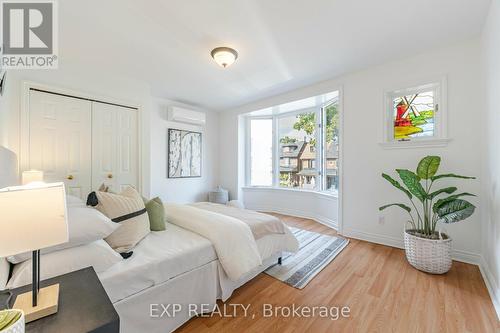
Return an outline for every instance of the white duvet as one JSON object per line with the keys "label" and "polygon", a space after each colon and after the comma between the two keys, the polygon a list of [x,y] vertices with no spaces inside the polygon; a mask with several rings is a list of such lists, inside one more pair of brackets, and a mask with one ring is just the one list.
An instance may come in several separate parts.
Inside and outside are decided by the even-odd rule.
{"label": "white duvet", "polygon": [[218,258],[227,275],[231,280],[236,281],[263,263],[255,239],[249,226],[245,223],[235,218],[185,205],[171,204],[165,204],[165,217],[167,221],[198,234],[206,238],[211,241],[217,253]]}

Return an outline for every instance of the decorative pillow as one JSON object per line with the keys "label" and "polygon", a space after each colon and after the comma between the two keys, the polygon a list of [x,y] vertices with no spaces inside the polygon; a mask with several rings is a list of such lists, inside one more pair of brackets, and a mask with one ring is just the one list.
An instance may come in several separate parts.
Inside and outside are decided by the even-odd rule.
{"label": "decorative pillow", "polygon": [[[113,265],[123,260],[121,256],[110,248],[110,246],[103,240],[99,240],[88,244],[70,248],[41,255],[41,280],[47,279],[81,269],[87,267],[92,266],[97,273],[102,272],[109,268]],[[32,263],[30,259],[14,266],[12,277],[7,284],[7,288],[14,288],[25,285],[30,284],[32,277]]]}
{"label": "decorative pillow", "polygon": [[10,265],[8,261],[4,258],[0,258],[0,291],[5,289],[9,277],[10,269]]}
{"label": "decorative pillow", "polygon": [[[67,207],[68,219],[68,226],[69,242],[43,249],[41,249],[41,254],[46,254],[55,251],[73,247],[86,244],[105,238],[121,226],[113,222],[100,212],[95,209],[82,206],[84,207]],[[14,255],[7,258],[11,263],[16,264],[31,259],[32,252],[25,252],[25,253]]]}
{"label": "decorative pillow", "polygon": [[163,203],[159,197],[156,197],[144,203],[148,214],[150,226],[150,231],[163,231],[166,229],[165,222],[165,215]]}
{"label": "decorative pillow", "polygon": [[150,232],[149,222],[146,208],[140,194],[133,188],[129,186],[119,194],[104,192],[96,192],[98,204],[95,207],[114,222],[118,223],[122,226],[105,239],[110,245],[114,249],[118,252],[126,252],[132,248]]}

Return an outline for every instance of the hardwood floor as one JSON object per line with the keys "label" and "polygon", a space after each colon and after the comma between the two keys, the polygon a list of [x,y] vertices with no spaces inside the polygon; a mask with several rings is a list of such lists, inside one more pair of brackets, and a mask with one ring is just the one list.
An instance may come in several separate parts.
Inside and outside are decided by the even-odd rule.
{"label": "hardwood floor", "polygon": [[[382,332],[500,332],[500,325],[488,293],[477,266],[454,261],[451,271],[444,275],[431,275],[416,270],[407,263],[403,250],[352,239],[346,249],[302,290],[293,288],[265,274],[261,274],[235,292],[225,304],[237,304],[250,305],[248,317],[243,316],[244,312],[242,308],[238,308],[236,317],[222,318],[216,316],[205,318],[198,317],[191,319],[176,332]],[[347,305],[350,309],[350,317],[333,320],[329,318],[273,318],[263,317],[263,307],[265,303],[281,306],[335,306],[341,308]],[[335,235],[336,231],[310,220],[275,214],[281,218],[288,225],[321,233]],[[221,310],[224,303],[219,303]]]}

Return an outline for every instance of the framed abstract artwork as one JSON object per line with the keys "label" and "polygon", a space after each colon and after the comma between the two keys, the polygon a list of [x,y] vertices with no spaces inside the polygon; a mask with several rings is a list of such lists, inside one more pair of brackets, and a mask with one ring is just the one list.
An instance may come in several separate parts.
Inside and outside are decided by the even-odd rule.
{"label": "framed abstract artwork", "polygon": [[184,178],[201,177],[202,159],[202,133],[177,129],[168,129],[168,136],[167,140],[168,144],[168,150],[167,154],[168,158],[167,165],[167,178]]}

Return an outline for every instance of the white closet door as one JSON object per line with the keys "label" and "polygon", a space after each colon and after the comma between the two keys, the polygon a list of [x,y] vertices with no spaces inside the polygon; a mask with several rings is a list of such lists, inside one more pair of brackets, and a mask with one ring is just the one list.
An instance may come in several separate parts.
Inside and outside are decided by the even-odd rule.
{"label": "white closet door", "polygon": [[96,102],[92,102],[92,109],[92,186],[94,190],[104,183],[112,190],[118,192],[129,185],[137,188],[138,182],[138,111],[134,109]]}
{"label": "white closet door", "polygon": [[29,168],[44,171],[44,181],[49,182],[55,182],[64,181],[67,193],[83,198],[90,192],[91,184],[91,102],[84,100],[47,93],[40,92],[31,90],[30,95],[29,122],[30,131],[29,146]]}

